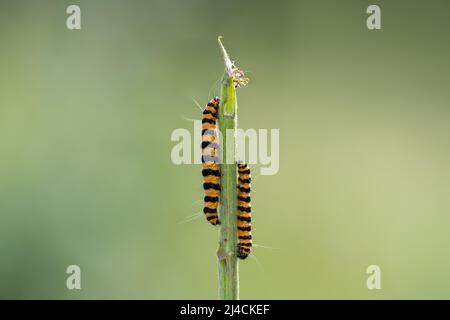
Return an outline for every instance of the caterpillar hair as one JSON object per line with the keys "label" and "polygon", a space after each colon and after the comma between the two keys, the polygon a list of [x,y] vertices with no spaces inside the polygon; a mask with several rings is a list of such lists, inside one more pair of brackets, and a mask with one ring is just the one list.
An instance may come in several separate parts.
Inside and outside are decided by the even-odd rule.
{"label": "caterpillar hair", "polygon": [[202,141],[201,145],[202,151],[202,171],[204,195],[204,207],[203,211],[207,220],[213,225],[221,224],[218,218],[218,207],[221,188],[220,183],[220,168],[218,158],[218,137],[216,124],[220,102],[219,98],[215,96],[207,105],[202,114]]}
{"label": "caterpillar hair", "polygon": [[250,254],[252,245],[251,220],[251,199],[250,195],[251,187],[251,176],[250,169],[247,163],[243,162],[238,162],[237,165],[238,173],[237,196],[237,217],[238,239],[237,257],[244,260]]}

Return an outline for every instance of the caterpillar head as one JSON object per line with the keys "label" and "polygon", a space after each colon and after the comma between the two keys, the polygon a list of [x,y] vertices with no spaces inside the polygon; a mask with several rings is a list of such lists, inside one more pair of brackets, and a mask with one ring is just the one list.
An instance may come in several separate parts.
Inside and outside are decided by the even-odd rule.
{"label": "caterpillar head", "polygon": [[213,98],[208,102],[207,106],[204,111],[209,109],[210,112],[213,112],[213,114],[217,113],[219,106],[221,101],[219,97],[218,98],[217,96]]}
{"label": "caterpillar head", "polygon": [[237,256],[239,259],[246,259],[248,256],[248,252],[245,252],[243,247],[238,245],[238,249]]}
{"label": "caterpillar head", "polygon": [[243,169],[247,167],[247,163],[245,161],[239,160],[237,161],[236,162],[236,163],[238,167],[238,168]]}

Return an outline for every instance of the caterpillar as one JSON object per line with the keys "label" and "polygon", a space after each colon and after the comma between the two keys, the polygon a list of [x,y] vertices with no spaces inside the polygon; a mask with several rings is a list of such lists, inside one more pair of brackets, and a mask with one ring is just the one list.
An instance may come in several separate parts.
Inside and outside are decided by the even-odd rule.
{"label": "caterpillar", "polygon": [[216,122],[220,103],[220,99],[216,96],[208,103],[202,114],[202,140],[201,144],[202,152],[202,171],[204,195],[204,206],[203,211],[207,220],[213,225],[221,224],[218,218],[218,207],[221,188],[220,183],[220,168],[218,158],[218,138]]}
{"label": "caterpillar", "polygon": [[250,195],[251,187],[251,173],[248,164],[244,162],[238,162],[237,165],[238,172],[237,197],[237,217],[238,239],[237,257],[244,260],[250,254],[252,245],[251,222],[251,199]]}
{"label": "caterpillar", "polygon": [[[207,220],[213,225],[221,224],[218,218],[218,208],[221,189],[220,180],[221,176],[218,158],[218,150],[217,117],[220,104],[220,99],[216,96],[207,105],[202,115],[202,140],[201,144],[202,152],[202,169],[204,196],[204,207],[203,211]],[[250,195],[251,187],[251,173],[248,164],[244,162],[237,162],[238,179],[237,190],[237,218],[238,240],[237,257],[244,260],[250,254],[252,245],[251,222],[251,199]]]}

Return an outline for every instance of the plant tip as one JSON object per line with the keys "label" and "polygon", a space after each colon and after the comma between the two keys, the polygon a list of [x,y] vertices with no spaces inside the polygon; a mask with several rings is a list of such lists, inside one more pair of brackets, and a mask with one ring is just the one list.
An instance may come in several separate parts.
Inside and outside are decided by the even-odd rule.
{"label": "plant tip", "polygon": [[225,68],[227,74],[229,78],[232,78],[235,86],[237,88],[245,86],[248,82],[250,80],[245,76],[244,72],[236,67],[236,66],[231,60],[222,42],[223,37],[219,35],[218,40],[219,46],[222,52],[224,60]]}

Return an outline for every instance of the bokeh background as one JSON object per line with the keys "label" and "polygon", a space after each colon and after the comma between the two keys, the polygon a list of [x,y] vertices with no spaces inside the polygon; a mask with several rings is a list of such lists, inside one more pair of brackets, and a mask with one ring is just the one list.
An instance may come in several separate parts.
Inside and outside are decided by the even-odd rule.
{"label": "bokeh background", "polygon": [[[75,299],[215,299],[217,295],[216,258],[217,232],[201,218],[182,224],[185,218],[200,211],[202,195],[200,165],[174,165],[170,159],[172,130],[179,128],[193,129],[192,119],[199,119],[201,113],[192,99],[204,104],[217,90],[223,67],[216,39],[221,34],[230,53],[251,79],[250,85],[238,91],[240,128],[280,128],[280,169],[278,175],[255,177],[253,198],[255,243],[272,248],[256,247],[254,256],[240,264],[241,299],[336,299],[450,298],[450,104],[449,1],[345,1],[177,0],[1,1],[0,6],[0,298]],[[66,7],[72,3],[82,6],[82,30],[70,32],[66,27]],[[382,9],[382,30],[370,32],[366,27],[366,7],[377,3]],[[81,266],[83,290],[66,290],[66,267],[72,264]],[[382,290],[366,289],[366,268],[374,263],[382,269]]]}

